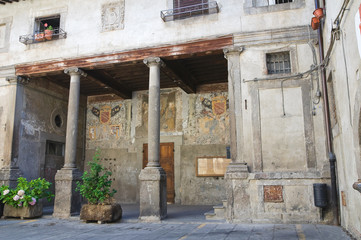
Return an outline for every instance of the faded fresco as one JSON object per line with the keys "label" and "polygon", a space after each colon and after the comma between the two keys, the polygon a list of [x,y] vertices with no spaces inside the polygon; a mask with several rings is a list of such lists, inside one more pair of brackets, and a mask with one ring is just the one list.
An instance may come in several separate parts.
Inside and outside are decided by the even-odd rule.
{"label": "faded fresco", "polygon": [[228,134],[229,130],[228,101],[228,95],[224,92],[219,93],[212,93],[196,95],[189,98],[189,123],[188,128],[185,132],[187,139],[189,143],[206,144],[213,144],[218,143],[223,144],[227,144],[229,140]]}
{"label": "faded fresco", "polygon": [[89,104],[87,111],[87,142],[88,148],[104,147],[109,148],[118,148],[120,141],[124,144],[124,140],[129,138],[130,124],[130,101],[116,101],[114,102],[105,102]]}
{"label": "faded fresco", "polygon": [[[176,96],[177,90],[161,90],[160,105],[160,132],[172,132],[176,131]],[[148,95],[149,94],[145,93],[140,95],[140,99],[141,101],[139,105],[138,104],[138,109],[140,109],[138,117],[140,120],[139,125],[137,128],[137,135],[142,136],[147,136],[148,124]]]}

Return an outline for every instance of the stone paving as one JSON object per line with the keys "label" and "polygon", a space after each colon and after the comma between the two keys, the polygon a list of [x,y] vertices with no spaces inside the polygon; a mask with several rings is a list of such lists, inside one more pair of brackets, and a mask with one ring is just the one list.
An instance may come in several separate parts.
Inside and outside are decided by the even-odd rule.
{"label": "stone paving", "polygon": [[345,240],[352,239],[340,227],[324,225],[304,224],[232,224],[221,221],[213,221],[205,220],[201,213],[209,209],[205,207],[181,207],[175,210],[169,207],[169,218],[159,223],[146,223],[137,221],[136,210],[132,209],[128,206],[128,211],[124,211],[124,217],[122,221],[116,223],[108,224],[85,223],[79,220],[79,216],[66,220],[53,219],[50,214],[38,219],[25,220],[13,219],[0,219],[0,240],[15,239],[29,239],[33,240],[44,239],[54,239],[58,240],[63,239],[85,239],[89,240],[94,239],[122,239],[126,240],[135,239],[157,240],[170,239],[188,240],[195,239],[205,239],[209,240],[216,239],[263,240],[270,239],[291,240],[295,239],[322,240]]}

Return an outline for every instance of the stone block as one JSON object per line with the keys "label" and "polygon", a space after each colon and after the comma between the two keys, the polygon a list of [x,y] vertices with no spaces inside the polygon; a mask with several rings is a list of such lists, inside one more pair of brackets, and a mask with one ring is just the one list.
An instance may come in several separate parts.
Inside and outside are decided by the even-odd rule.
{"label": "stone block", "polygon": [[116,203],[114,204],[108,205],[96,204],[98,205],[90,204],[86,204],[82,206],[80,214],[80,219],[84,221],[95,221],[103,223],[104,222],[114,222],[119,220],[122,216],[122,209],[120,205],[121,204]]}
{"label": "stone block", "polygon": [[62,169],[57,172],[55,179],[55,191],[54,212],[53,217],[58,218],[68,218],[73,215],[79,214],[81,203],[80,193],[75,191],[76,186],[76,182],[81,180],[82,173],[77,169]]}
{"label": "stone block", "polygon": [[167,205],[166,198],[167,200],[166,183],[166,174],[164,170],[160,167],[147,167],[142,170],[139,177],[140,181],[140,214],[139,219],[142,221],[159,221],[165,218],[167,214]]}

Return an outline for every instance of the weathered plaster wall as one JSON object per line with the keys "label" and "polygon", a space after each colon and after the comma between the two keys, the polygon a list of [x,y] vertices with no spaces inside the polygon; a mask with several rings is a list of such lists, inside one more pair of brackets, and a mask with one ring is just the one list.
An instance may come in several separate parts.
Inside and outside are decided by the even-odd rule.
{"label": "weathered plaster wall", "polygon": [[[22,95],[22,103],[21,114],[17,137],[19,142],[17,152],[18,156],[17,163],[26,178],[32,179],[46,176],[44,171],[46,155],[46,141],[52,141],[65,143],[66,122],[67,112],[67,90],[46,82],[31,82],[28,84],[24,85]],[[77,165],[79,169],[83,169],[83,158],[84,140],[83,136],[85,116],[84,107],[80,106],[78,130],[79,129],[77,149]],[[55,116],[61,116],[62,124],[58,127],[55,122]]]}
{"label": "weathered plaster wall", "polygon": [[[331,116],[334,118],[332,122],[332,130],[334,145],[334,150],[337,160],[338,196],[340,207],[341,225],[353,234],[357,239],[361,239],[361,211],[360,207],[361,197],[361,193],[352,188],[353,183],[361,180],[360,135],[360,127],[361,89],[360,80],[361,58],[357,41],[357,35],[360,36],[358,19],[360,18],[356,15],[359,11],[360,1],[351,1],[346,8],[347,9],[340,25],[340,39],[336,40],[332,52],[330,64],[327,70],[327,78],[333,85],[333,90],[334,96],[330,95],[331,102],[334,101],[335,105],[331,110]],[[341,8],[342,2],[332,0],[327,2],[327,12],[325,21],[324,40],[326,51],[330,43],[330,36],[332,23],[338,14]]]}
{"label": "weathered plaster wall", "polygon": [[[220,10],[218,14],[205,15],[177,21],[164,22],[160,17],[160,11],[173,8],[171,0],[151,2],[146,0],[136,1],[112,0],[105,0],[93,2],[85,2],[80,0],[51,2],[44,0],[37,1],[22,1],[15,4],[7,4],[0,7],[0,27],[3,23],[8,24],[3,30],[7,34],[3,44],[4,52],[0,54],[0,62],[10,64],[32,62],[60,58],[70,58],[103,53],[108,53],[168,44],[173,44],[197,39],[230,34],[237,32],[250,32],[269,29],[307,25],[313,11],[313,0],[298,0],[294,3],[288,4],[288,9],[282,6],[272,9],[268,9],[261,14],[248,14],[250,8],[256,10],[260,8],[249,6],[254,1],[228,0],[217,0]],[[61,27],[67,34],[67,39],[46,42],[38,44],[25,45],[19,42],[19,35],[33,34],[34,28],[34,18],[61,14]],[[117,16],[114,20],[114,13],[107,10],[116,7]]]}

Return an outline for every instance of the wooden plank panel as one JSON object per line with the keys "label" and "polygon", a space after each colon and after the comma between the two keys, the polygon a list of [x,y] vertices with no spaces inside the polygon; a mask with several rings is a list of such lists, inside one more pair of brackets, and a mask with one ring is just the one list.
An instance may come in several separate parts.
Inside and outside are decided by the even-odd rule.
{"label": "wooden plank panel", "polygon": [[[175,194],[174,181],[174,143],[160,143],[160,164],[166,173],[167,179],[167,202],[174,203]],[[148,162],[148,144],[144,144],[143,147],[143,168],[145,168]]]}

